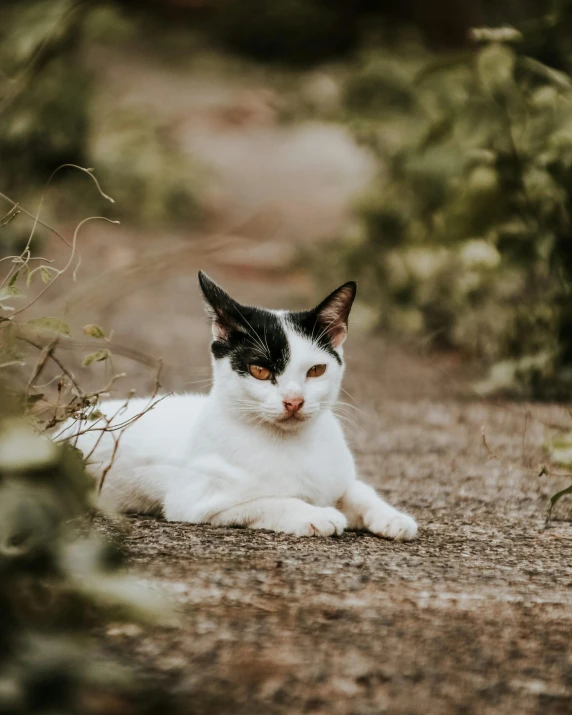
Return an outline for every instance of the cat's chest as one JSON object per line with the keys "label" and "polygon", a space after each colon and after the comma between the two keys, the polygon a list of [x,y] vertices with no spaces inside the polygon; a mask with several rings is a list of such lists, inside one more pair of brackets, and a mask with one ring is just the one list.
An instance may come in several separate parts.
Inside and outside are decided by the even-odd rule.
{"label": "cat's chest", "polygon": [[229,462],[238,467],[263,490],[267,488],[275,495],[298,497],[319,505],[331,504],[344,493],[354,475],[353,458],[337,425],[325,424],[322,429],[317,429],[302,435],[295,435],[280,439],[265,437],[264,433],[227,435],[222,447]]}

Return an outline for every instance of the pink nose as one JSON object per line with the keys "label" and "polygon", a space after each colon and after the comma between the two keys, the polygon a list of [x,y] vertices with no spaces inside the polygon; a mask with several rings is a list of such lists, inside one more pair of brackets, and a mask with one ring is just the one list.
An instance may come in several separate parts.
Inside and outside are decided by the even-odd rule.
{"label": "pink nose", "polygon": [[303,407],[304,403],[304,399],[300,397],[294,398],[289,398],[283,402],[285,408],[287,412],[294,415]]}

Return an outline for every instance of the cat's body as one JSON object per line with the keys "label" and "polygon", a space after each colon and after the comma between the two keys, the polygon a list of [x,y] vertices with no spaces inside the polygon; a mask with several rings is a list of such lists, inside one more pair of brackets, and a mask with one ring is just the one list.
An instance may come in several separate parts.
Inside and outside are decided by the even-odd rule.
{"label": "cat's body", "polygon": [[[213,357],[214,385],[209,395],[179,395],[166,397],[126,429],[101,493],[102,506],[115,510],[165,514],[166,520],[221,525],[241,525],[307,536],[341,533],[345,527],[365,528],[388,538],[413,539],[417,529],[414,521],[382,501],[371,488],[356,479],[354,460],[334,411],[343,372],[341,344],[347,331],[347,319],[355,291],[354,283],[340,287],[317,308],[306,313],[271,312],[239,305],[203,275],[199,276],[213,321]],[[90,458],[92,471],[99,475],[112,458],[114,443],[111,434],[96,432],[80,435],[78,445]],[[150,399],[104,402],[102,411],[116,426],[145,411]]]}

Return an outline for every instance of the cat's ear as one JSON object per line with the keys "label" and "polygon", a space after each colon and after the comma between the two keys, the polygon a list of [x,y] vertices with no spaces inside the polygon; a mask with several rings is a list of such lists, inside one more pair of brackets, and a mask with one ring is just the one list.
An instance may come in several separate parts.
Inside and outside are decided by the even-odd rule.
{"label": "cat's ear", "polygon": [[328,336],[334,348],[340,347],[343,343],[347,335],[348,327],[348,320],[352,305],[356,295],[357,287],[355,282],[351,281],[344,284],[335,290],[320,303],[315,310],[317,316],[317,320],[321,327],[323,332]]}
{"label": "cat's ear", "polygon": [[239,304],[233,299],[219,286],[203,272],[199,271],[198,276],[199,284],[205,300],[205,304],[207,313],[211,319],[212,323],[213,339],[225,341],[232,330],[243,330],[240,319],[241,312]]}

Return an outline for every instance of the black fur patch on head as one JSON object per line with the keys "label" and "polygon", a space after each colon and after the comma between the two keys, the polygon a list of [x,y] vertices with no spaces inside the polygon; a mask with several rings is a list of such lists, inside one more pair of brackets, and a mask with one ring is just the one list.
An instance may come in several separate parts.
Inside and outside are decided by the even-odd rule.
{"label": "black fur patch on head", "polygon": [[274,377],[283,373],[290,357],[290,349],[283,325],[278,316],[266,310],[239,304],[202,272],[199,272],[199,281],[213,325],[214,340],[210,348],[215,359],[230,358],[232,369],[240,375],[249,375],[249,366],[254,364],[269,369]]}
{"label": "black fur patch on head", "polygon": [[313,310],[298,312],[290,312],[287,316],[287,322],[299,333],[313,342],[319,347],[335,357],[339,364],[342,364],[342,360],[336,348],[340,347],[347,335],[348,321],[352,305],[356,295],[357,287],[355,282],[351,281],[339,287],[329,295]]}

